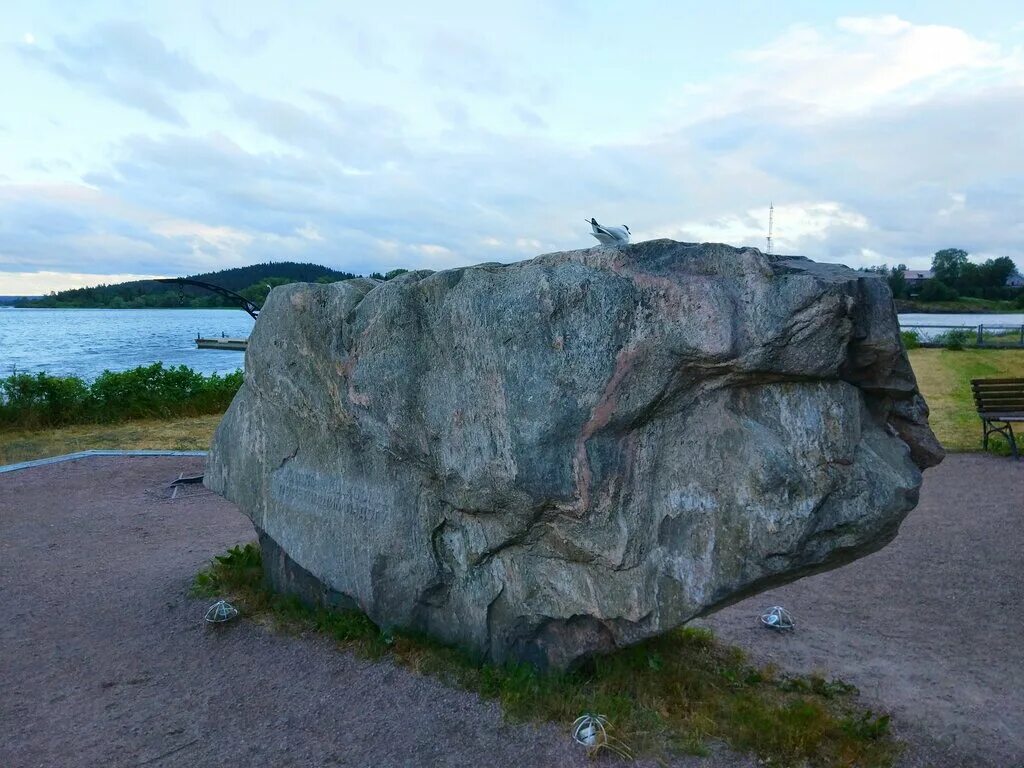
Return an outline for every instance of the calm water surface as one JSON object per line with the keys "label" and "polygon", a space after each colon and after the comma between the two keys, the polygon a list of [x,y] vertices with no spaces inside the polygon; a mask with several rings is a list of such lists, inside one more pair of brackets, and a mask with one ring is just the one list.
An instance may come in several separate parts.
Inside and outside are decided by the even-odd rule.
{"label": "calm water surface", "polygon": [[167,365],[183,364],[205,373],[227,373],[243,367],[244,353],[238,352],[196,349],[194,340],[197,334],[211,336],[248,337],[254,322],[244,311],[225,309],[151,309],[129,310],[95,309],[24,309],[0,308],[0,376],[9,375],[13,369],[33,373],[43,371],[53,374],[74,374],[90,380],[105,369],[123,370],[160,361]]}
{"label": "calm water surface", "polygon": [[[139,310],[81,309],[22,309],[0,308],[0,377],[14,371],[72,374],[91,379],[106,369],[122,370],[159,361],[167,365],[184,364],[204,373],[227,373],[243,367],[243,353],[195,349],[195,335],[247,337],[254,323],[247,314],[239,310],[163,309]],[[1008,315],[903,314],[899,317],[902,326],[937,325],[1024,325],[1024,313]]]}
{"label": "calm water surface", "polygon": [[922,338],[927,338],[944,333],[947,329],[930,330],[927,326],[961,326],[972,330],[977,328],[979,324],[993,329],[997,326],[1014,326],[1019,329],[1024,323],[1024,313],[1008,314],[948,314],[907,313],[898,315],[901,328],[914,328]]}

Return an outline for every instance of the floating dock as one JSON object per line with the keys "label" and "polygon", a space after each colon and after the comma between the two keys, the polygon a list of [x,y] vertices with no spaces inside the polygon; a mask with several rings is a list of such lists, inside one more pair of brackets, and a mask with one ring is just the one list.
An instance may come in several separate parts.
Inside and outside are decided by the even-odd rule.
{"label": "floating dock", "polygon": [[210,338],[197,337],[195,341],[198,349],[212,349],[234,351],[245,351],[247,347],[247,338],[216,337]]}

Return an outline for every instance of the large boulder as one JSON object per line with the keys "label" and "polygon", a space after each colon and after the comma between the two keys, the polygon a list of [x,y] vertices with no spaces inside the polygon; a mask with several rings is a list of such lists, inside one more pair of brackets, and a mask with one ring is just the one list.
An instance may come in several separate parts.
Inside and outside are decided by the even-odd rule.
{"label": "large boulder", "polygon": [[407,273],[386,283],[361,278],[328,285],[296,284],[273,289],[249,340],[244,384],[216,432],[208,462],[207,485],[237,503],[260,531],[267,573],[276,587],[329,603],[357,606],[381,626],[415,628],[494,660],[520,659],[555,668],[666,631],[756,591],[850,561],[886,545],[917,501],[922,469],[942,460],[899,335],[893,301],[884,280],[839,266],[720,245],[662,241],[550,254],[522,263]]}

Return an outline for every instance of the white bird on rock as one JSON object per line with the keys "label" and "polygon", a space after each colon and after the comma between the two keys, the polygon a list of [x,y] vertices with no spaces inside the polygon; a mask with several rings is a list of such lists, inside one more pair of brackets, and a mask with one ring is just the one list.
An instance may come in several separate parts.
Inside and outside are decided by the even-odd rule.
{"label": "white bird on rock", "polygon": [[624,225],[621,227],[599,225],[595,218],[591,218],[588,223],[590,223],[592,228],[591,234],[601,243],[605,245],[624,245],[629,243],[631,234],[628,226]]}

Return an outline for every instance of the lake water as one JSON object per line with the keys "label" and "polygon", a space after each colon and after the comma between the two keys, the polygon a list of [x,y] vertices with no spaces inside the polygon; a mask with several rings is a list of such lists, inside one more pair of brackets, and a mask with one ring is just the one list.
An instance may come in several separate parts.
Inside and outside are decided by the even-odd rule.
{"label": "lake water", "polygon": [[983,325],[988,328],[993,328],[997,326],[1012,326],[1018,329],[1024,324],[1024,313],[1006,314],[942,314],[920,313],[907,313],[898,315],[901,328],[914,328],[922,339],[927,339],[942,334],[949,329],[939,329],[931,330],[924,326],[961,326],[971,330],[977,329],[978,325]]}
{"label": "lake water", "polygon": [[105,369],[123,370],[160,361],[167,365],[183,364],[204,373],[228,373],[243,367],[244,353],[235,351],[200,350],[195,347],[195,335],[211,336],[248,337],[254,322],[244,311],[225,309],[149,309],[127,310],[95,309],[24,309],[2,308],[0,312],[0,376],[6,376],[15,370],[33,373],[43,371],[53,374],[76,375],[91,380]]}
{"label": "lake water", "polygon": [[[227,373],[243,367],[243,354],[238,352],[196,349],[194,341],[196,335],[248,337],[253,325],[252,319],[240,310],[180,309],[117,310],[103,309],[22,309],[0,308],[0,376],[6,376],[15,370],[33,373],[43,371],[53,374],[72,374],[91,379],[106,369],[122,370],[159,361],[167,365],[184,364],[204,373]],[[1024,313],[1010,315],[930,314],[900,314],[901,325],[1009,325],[1024,325]]]}

